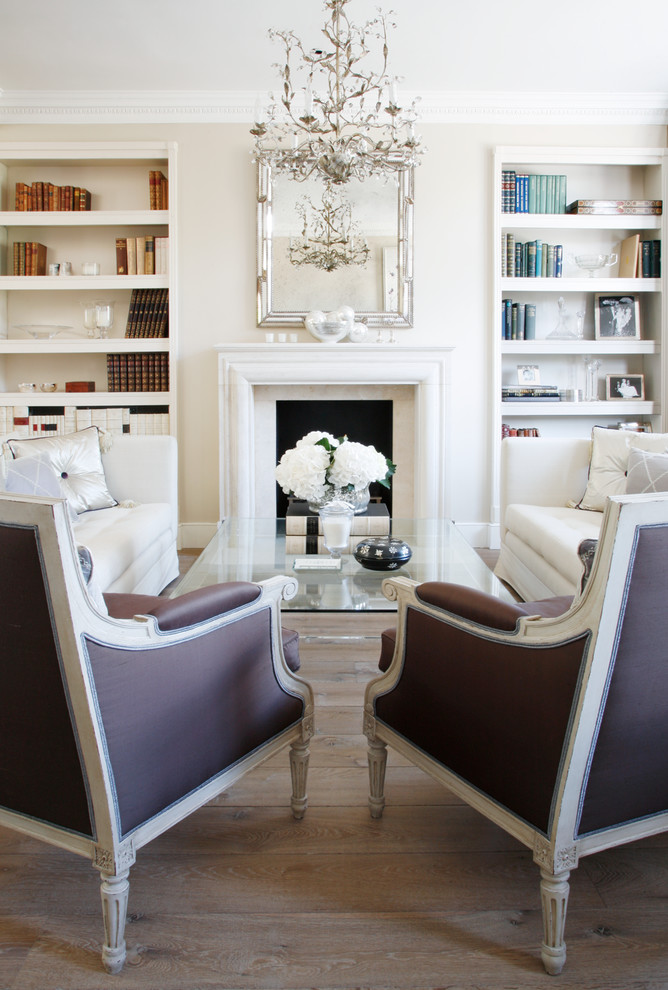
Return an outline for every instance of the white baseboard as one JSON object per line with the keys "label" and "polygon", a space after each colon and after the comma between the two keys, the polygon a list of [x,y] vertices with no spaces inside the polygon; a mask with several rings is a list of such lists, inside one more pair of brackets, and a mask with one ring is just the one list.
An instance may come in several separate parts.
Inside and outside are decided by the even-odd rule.
{"label": "white baseboard", "polygon": [[475,522],[461,522],[455,521],[457,528],[462,534],[470,545],[475,548],[480,548],[499,549],[499,526],[491,523]]}
{"label": "white baseboard", "polygon": [[203,549],[208,544],[215,534],[218,528],[218,523],[182,523],[179,525],[178,538],[178,548],[194,548]]}

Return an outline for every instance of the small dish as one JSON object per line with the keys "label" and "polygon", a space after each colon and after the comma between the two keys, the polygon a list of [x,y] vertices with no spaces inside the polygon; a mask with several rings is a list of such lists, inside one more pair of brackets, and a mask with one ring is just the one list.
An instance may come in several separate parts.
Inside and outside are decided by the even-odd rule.
{"label": "small dish", "polygon": [[57,384],[52,382],[45,382],[40,384],[40,391],[47,393],[55,392],[57,389]]}
{"label": "small dish", "polygon": [[74,329],[69,325],[32,324],[24,324],[20,325],[15,325],[15,329],[24,331],[36,339],[49,339],[64,331]]}
{"label": "small dish", "polygon": [[26,393],[29,392],[35,392],[37,388],[36,383],[27,383],[19,383],[17,386],[18,391]]}

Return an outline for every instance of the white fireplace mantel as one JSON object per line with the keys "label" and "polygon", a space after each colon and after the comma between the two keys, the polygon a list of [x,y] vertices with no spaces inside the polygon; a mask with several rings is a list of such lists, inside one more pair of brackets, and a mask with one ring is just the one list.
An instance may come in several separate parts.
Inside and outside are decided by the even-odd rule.
{"label": "white fireplace mantel", "polygon": [[270,343],[217,345],[218,365],[220,435],[220,519],[233,516],[252,518],[257,514],[254,453],[256,443],[254,401],[255,386],[270,385],[286,387],[286,397],[297,398],[300,387],[319,385],[413,385],[416,391],[414,432],[415,450],[415,515],[424,518],[449,516],[448,432],[450,428],[449,408],[451,347],[439,347],[344,343],[323,344],[315,343]]}

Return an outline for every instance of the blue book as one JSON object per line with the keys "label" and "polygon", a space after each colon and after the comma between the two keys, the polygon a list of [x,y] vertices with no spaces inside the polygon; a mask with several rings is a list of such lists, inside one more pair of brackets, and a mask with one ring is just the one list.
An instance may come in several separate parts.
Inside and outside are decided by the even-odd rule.
{"label": "blue book", "polygon": [[555,277],[562,277],[563,269],[563,245],[559,244],[554,246],[555,262],[555,269],[554,273]]}
{"label": "blue book", "polygon": [[547,175],[539,175],[539,212],[543,214],[547,212]]}
{"label": "blue book", "polygon": [[535,340],[536,320],[536,305],[531,303],[525,303],[525,318],[524,339],[529,340]]}
{"label": "blue book", "polygon": [[536,277],[541,277],[542,273],[543,265],[542,261],[543,251],[543,244],[542,240],[538,239],[536,241]]}
{"label": "blue book", "polygon": [[528,212],[533,214],[538,212],[538,176],[534,174],[530,174],[528,178]]}

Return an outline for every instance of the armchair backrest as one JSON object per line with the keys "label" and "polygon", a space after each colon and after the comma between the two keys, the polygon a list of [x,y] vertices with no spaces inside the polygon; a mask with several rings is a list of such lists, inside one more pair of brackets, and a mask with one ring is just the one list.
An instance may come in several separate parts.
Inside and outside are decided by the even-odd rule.
{"label": "armchair backrest", "polygon": [[[564,823],[559,828],[590,846],[609,844],[603,833],[614,831],[636,837],[638,830],[659,831],[668,826],[668,514],[668,497],[651,496],[621,496],[609,500],[594,568],[580,605],[584,617],[592,606],[599,617],[594,625],[596,636],[582,674],[581,689],[575,705],[571,763],[578,771],[565,786]],[[580,781],[577,795],[572,788],[577,777]]]}

